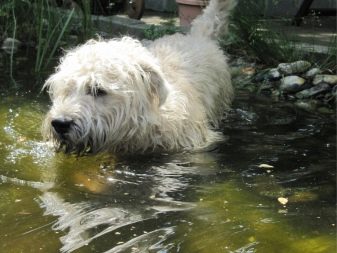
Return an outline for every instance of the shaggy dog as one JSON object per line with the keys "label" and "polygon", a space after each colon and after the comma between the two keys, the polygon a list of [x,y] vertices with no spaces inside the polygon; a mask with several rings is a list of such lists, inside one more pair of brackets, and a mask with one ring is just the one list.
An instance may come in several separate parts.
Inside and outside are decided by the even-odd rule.
{"label": "shaggy dog", "polygon": [[167,152],[202,149],[214,142],[222,139],[221,133],[214,131],[232,100],[233,92],[226,58],[217,43],[217,36],[226,31],[229,12],[235,5],[235,0],[212,0],[202,14],[194,20],[190,32],[186,35],[176,34],[158,39],[145,47],[138,40],[127,37],[110,40],[92,40],[66,53],[56,71],[46,82],[44,87],[48,89],[52,102],[52,106],[43,123],[43,134],[46,139],[52,141],[57,149],[66,152],[94,152],[105,151],[129,153],[137,153],[158,151]]}

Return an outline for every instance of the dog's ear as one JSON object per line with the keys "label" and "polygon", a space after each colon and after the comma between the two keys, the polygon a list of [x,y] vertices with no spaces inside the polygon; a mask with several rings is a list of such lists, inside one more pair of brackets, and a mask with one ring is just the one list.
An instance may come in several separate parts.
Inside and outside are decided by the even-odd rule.
{"label": "dog's ear", "polygon": [[161,72],[158,70],[154,68],[148,66],[144,67],[143,68],[146,75],[146,79],[147,79],[149,83],[149,87],[150,97],[160,106],[164,103],[167,97],[169,92],[167,84]]}

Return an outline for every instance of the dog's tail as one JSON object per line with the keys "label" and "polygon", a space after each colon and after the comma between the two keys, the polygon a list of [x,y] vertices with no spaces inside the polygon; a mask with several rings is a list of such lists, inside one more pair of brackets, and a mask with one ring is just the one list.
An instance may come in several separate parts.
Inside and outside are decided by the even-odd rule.
{"label": "dog's tail", "polygon": [[198,36],[204,36],[214,38],[218,37],[218,36],[226,33],[228,29],[228,21],[231,10],[236,6],[238,0],[210,0],[209,5],[204,9],[203,13],[192,22],[191,35]]}

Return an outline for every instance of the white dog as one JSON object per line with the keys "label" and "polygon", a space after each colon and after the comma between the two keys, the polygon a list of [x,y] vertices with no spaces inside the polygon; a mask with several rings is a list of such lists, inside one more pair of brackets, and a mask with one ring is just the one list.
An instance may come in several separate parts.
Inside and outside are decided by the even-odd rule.
{"label": "white dog", "polygon": [[212,0],[201,16],[194,20],[190,31],[187,35],[177,34],[161,38],[144,47],[138,40],[127,37],[105,41],[101,40],[92,40],[66,53],[56,71],[46,82],[44,87],[48,89],[53,104],[43,124],[43,134],[46,139],[52,141],[57,149],[66,152],[94,152],[103,151],[135,153],[139,152],[191,150],[201,149],[216,141],[221,140],[221,133],[212,130],[220,121],[224,112],[229,106],[234,95],[226,58],[217,43],[216,37],[227,30],[227,23],[229,12],[235,5],[235,0]]}

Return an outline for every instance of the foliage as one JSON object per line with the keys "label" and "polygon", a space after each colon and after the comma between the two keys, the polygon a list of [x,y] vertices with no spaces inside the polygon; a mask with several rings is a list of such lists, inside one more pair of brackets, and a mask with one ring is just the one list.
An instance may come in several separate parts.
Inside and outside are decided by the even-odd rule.
{"label": "foliage", "polygon": [[144,34],[145,39],[151,40],[155,40],[156,39],[165,36],[163,35],[168,35],[173,34],[177,32],[180,32],[180,29],[173,23],[175,22],[174,19],[170,19],[166,22],[161,24],[160,26],[156,25],[152,25],[145,29]]}
{"label": "foliage", "polygon": [[[229,45],[232,50],[246,51],[249,55],[253,55],[263,63],[270,65],[274,65],[280,62],[289,62],[304,59],[314,62],[318,62],[319,65],[324,65],[324,67],[331,67],[336,66],[336,40],[331,43],[328,57],[321,58],[314,54],[314,41],[312,42],[313,47],[308,49],[295,42],[296,38],[288,36],[277,27],[275,22],[271,22],[264,17],[266,6],[266,0],[240,0],[239,3],[232,16],[233,23],[230,28],[231,32],[229,37],[223,40],[226,45]],[[289,20],[283,20],[283,22],[289,23]]]}
{"label": "foliage", "polygon": [[[37,20],[37,54],[35,67],[35,71],[37,72],[41,71],[43,67],[48,66],[57,49],[60,45],[60,41],[64,36],[67,29],[70,21],[74,13],[74,8],[70,13],[66,19],[62,15],[60,18],[56,18],[49,8],[48,1],[38,0],[38,3],[35,7],[35,11],[38,16]],[[43,17],[48,16],[48,21]]]}
{"label": "foliage", "polygon": [[[80,13],[80,18],[75,19],[75,8],[70,11],[66,11],[56,8],[56,4],[49,0],[4,0],[0,7],[0,40],[9,37],[23,41],[26,46],[35,46],[36,50],[35,72],[39,73],[47,68],[57,53],[62,44],[62,41],[68,40],[73,27],[77,27],[76,31],[79,39],[85,39],[91,35],[90,2],[83,0],[82,7]],[[13,59],[13,50],[11,54],[11,59]],[[11,62],[11,69],[13,68]]]}
{"label": "foliage", "polygon": [[321,65],[323,69],[328,69],[332,72],[336,73],[337,69],[337,35],[335,35],[330,42],[329,50],[327,54],[329,56],[322,60],[322,62]]}
{"label": "foliage", "polygon": [[160,26],[152,25],[144,31],[144,36],[145,38],[150,40],[154,40],[158,38],[162,37],[165,35],[173,34],[177,32],[177,28],[172,26]]}

